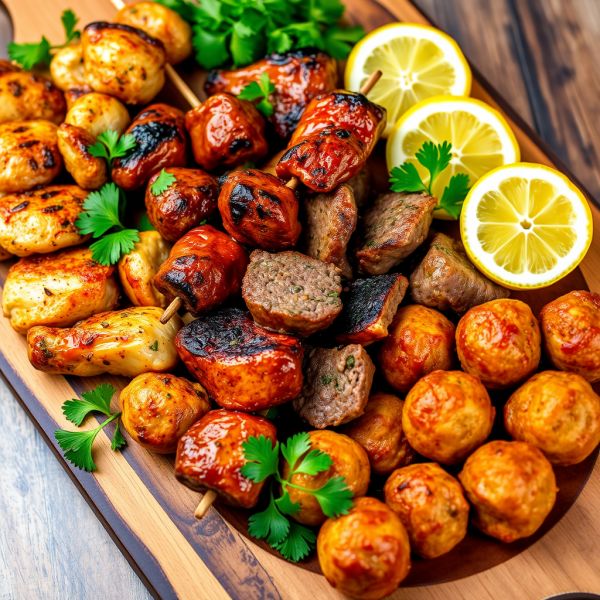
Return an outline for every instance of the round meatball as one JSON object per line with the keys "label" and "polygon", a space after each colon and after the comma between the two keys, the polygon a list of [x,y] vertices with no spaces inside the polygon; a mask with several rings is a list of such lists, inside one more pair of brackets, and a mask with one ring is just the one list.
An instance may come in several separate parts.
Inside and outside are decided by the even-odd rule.
{"label": "round meatball", "polygon": [[131,437],[146,449],[162,454],[175,453],[180,438],[193,424],[204,416],[210,409],[211,404],[207,392],[199,383],[193,383],[183,378],[163,373],[145,373],[134,378],[121,392],[119,401],[122,413],[121,422]]}
{"label": "round meatball", "polygon": [[408,305],[398,311],[389,330],[389,335],[382,344],[380,355],[380,366],[389,384],[400,392],[407,393],[420,378],[435,370],[451,370],[455,362],[455,327],[446,317],[436,310],[420,305]]}
{"label": "round meatball", "polygon": [[116,15],[115,22],[135,27],[144,31],[151,36],[160,40],[165,46],[167,60],[170,64],[174,65],[184,60],[190,56],[193,50],[191,41],[192,33],[190,25],[174,11],[156,2],[146,2],[142,1],[124,6]]}
{"label": "round meatball", "polygon": [[414,451],[409,444],[402,429],[402,415],[404,402],[395,396],[383,393],[376,393],[369,399],[362,416],[355,419],[345,426],[344,433],[360,445],[366,451],[372,471],[377,474],[386,475],[399,468],[408,465],[414,458]]}
{"label": "round meatball", "polygon": [[546,371],[535,375],[512,394],[504,409],[504,415],[506,428],[510,435],[517,440],[531,443],[542,451],[551,463],[556,466],[567,466],[581,462],[588,457],[600,441],[600,398],[582,377],[573,373]]}
{"label": "round meatball", "polygon": [[50,65],[50,72],[54,83],[58,88],[64,92],[73,89],[82,89],[86,84],[84,73],[81,43],[67,46],[57,51],[52,58]]}
{"label": "round meatball", "polygon": [[382,502],[374,498],[355,498],[353,508],[346,514],[334,520],[329,518],[323,525],[317,539],[317,550],[319,562],[323,573],[329,584],[335,588],[342,594],[361,600],[377,600],[392,593],[409,573],[410,567],[410,548],[408,535],[399,517]]}
{"label": "round meatball", "polygon": [[540,324],[543,336],[545,352],[555,367],[561,370],[575,372],[591,383],[600,382],[600,294],[584,291],[573,291],[547,304],[540,313]]}
{"label": "round meatball", "polygon": [[422,455],[443,464],[450,465],[463,461],[471,452],[485,441],[491,432],[495,416],[495,410],[485,388],[477,378],[461,371],[441,371],[437,370],[422,378],[411,390],[406,398],[402,418],[402,425],[409,444]]}
{"label": "round meatball", "polygon": [[436,463],[424,463],[411,465],[397,470],[390,476],[384,488],[385,502],[400,518],[408,533],[412,551],[424,558],[432,559],[451,551],[466,535],[469,515],[469,506],[460,483],[453,477],[447,473]]}
{"label": "round meatball", "polygon": [[65,123],[82,128],[91,135],[94,139],[107,130],[112,130],[121,135],[127,128],[131,122],[131,118],[127,109],[118,99],[103,93],[92,92],[82,96],[73,103],[65,118]]}
{"label": "round meatball", "polygon": [[[367,491],[370,480],[370,470],[368,457],[361,446],[345,435],[328,430],[309,432],[311,449],[319,450],[329,455],[333,462],[329,469],[314,475],[299,473],[292,476],[291,483],[312,490],[319,489],[331,479],[338,477],[345,477],[347,486],[353,493],[355,497],[364,496]],[[324,522],[326,518],[317,500],[314,495],[288,486],[291,503],[300,502],[301,507],[299,512],[293,515],[294,519],[306,525],[317,526]],[[284,459],[283,464],[283,477],[288,478],[291,469],[289,463]]]}
{"label": "round meatball", "polygon": [[478,377],[488,389],[505,389],[514,387],[534,373],[538,366],[541,354],[541,335],[537,320],[528,305],[518,300],[504,298],[485,303],[470,309],[460,320],[456,332],[457,349],[462,368],[468,373]]}
{"label": "round meatball", "polygon": [[469,457],[458,477],[474,510],[473,523],[484,533],[507,543],[532,535],[542,524],[554,505],[557,491],[555,477],[552,466],[540,450],[528,443],[519,441],[510,442],[498,440],[482,446]]}

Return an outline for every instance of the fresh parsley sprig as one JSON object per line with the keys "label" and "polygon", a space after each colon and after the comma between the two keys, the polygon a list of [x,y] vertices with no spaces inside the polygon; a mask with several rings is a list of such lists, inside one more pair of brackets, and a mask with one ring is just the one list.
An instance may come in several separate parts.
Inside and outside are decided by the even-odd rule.
{"label": "fresh parsley sprig", "polygon": [[[79,427],[87,415],[94,411],[104,414],[109,418],[95,428],[88,431],[71,431],[60,429],[55,430],[55,437],[60,447],[65,453],[65,458],[77,467],[86,471],[96,471],[97,467],[92,458],[92,449],[93,443],[99,432],[109,423],[119,419],[121,412],[111,413],[110,402],[116,390],[111,384],[101,384],[92,390],[83,392],[81,400],[77,399],[67,400],[62,407],[63,412],[68,420]],[[127,445],[126,441],[121,432],[118,422],[111,443],[111,448],[116,451],[121,449]]]}
{"label": "fresh parsley sprig", "polygon": [[[415,156],[420,164],[429,172],[428,184],[424,183],[415,165],[410,162],[405,162],[399,167],[392,168],[390,180],[392,192],[414,192],[425,191],[432,195],[433,184],[437,177],[449,166],[452,156],[452,145],[446,141],[441,144],[435,144],[431,142],[425,142]],[[469,175],[459,173],[452,176],[436,206],[435,210],[444,210],[456,220],[460,214],[464,200],[469,192]]]}
{"label": "fresh parsley sprig", "polygon": [[[286,517],[300,512],[300,503],[291,501],[289,488],[299,489],[313,495],[319,503],[326,517],[334,518],[347,513],[351,507],[353,494],[347,486],[344,477],[331,478],[322,488],[313,490],[302,487],[291,482],[292,476],[299,473],[314,475],[329,469],[334,462],[329,455],[317,449],[311,449],[309,433],[302,433],[289,438],[286,443],[272,445],[271,440],[262,435],[258,437],[251,437],[243,443],[244,457],[248,462],[242,467],[241,474],[254,482],[262,482],[272,475],[273,481],[270,487],[270,501],[266,510],[252,515],[249,521],[249,533],[258,538],[264,538],[288,560],[295,562],[305,557],[315,545],[316,536],[312,530]],[[279,451],[290,465],[290,472],[286,479],[282,477],[279,468]],[[280,497],[275,497],[275,488],[280,484],[283,492]]]}
{"label": "fresh parsley sprig", "polygon": [[109,173],[111,172],[114,159],[124,157],[136,146],[136,138],[130,134],[126,134],[119,136],[118,132],[111,130],[106,130],[98,136],[96,144],[89,147],[88,150],[91,155],[97,157],[105,158],[108,164]]}
{"label": "fresh parsley sprig", "polygon": [[162,169],[159,175],[155,181],[151,186],[151,191],[154,196],[157,196],[165,192],[171,185],[177,181],[176,177],[172,174]]}
{"label": "fresh parsley sprig", "polygon": [[13,42],[9,43],[7,48],[10,59],[16,62],[24,68],[28,70],[41,63],[45,63],[49,65],[52,58],[52,51],[63,48],[80,37],[80,32],[75,28],[79,20],[70,8],[62,12],[61,19],[65,34],[66,41],[60,45],[51,45],[44,35],[39,43],[24,43],[20,44]]}
{"label": "fresh parsley sprig", "polygon": [[270,79],[267,73],[263,72],[260,77],[260,82],[253,81],[247,84],[241,91],[238,96],[238,98],[250,101],[261,100],[256,104],[256,108],[266,116],[271,116],[274,111],[274,106],[269,100],[269,95],[275,91],[275,86]]}

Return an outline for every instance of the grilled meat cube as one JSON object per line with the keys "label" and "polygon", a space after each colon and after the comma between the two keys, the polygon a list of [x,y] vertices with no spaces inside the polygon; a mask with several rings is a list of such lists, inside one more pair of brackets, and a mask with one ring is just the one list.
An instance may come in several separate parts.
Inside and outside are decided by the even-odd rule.
{"label": "grilled meat cube", "polygon": [[94,92],[92,88],[86,85],[79,88],[74,88],[67,90],[64,94],[65,100],[67,104],[68,111],[81,97]]}
{"label": "grilled meat cube", "polygon": [[176,314],[165,326],[159,322],[164,310],[158,307],[135,307],[118,311],[99,313],[71,328],[63,329],[41,326],[30,328],[27,336],[29,360],[35,369],[53,374],[65,374],[81,376],[94,376],[102,374],[121,375],[132,378],[149,371],[160,372],[170,371],[177,365],[179,358],[174,346],[174,339],[182,324],[181,320]]}
{"label": "grilled meat cube", "polygon": [[82,94],[71,106],[65,118],[65,123],[83,128],[95,139],[101,134],[108,130],[113,130],[119,134],[123,134],[132,121],[127,109],[121,101],[109,95],[96,92]]}
{"label": "grilled meat cube", "polygon": [[506,298],[510,295],[509,290],[492,282],[479,272],[470,261],[461,242],[439,232],[434,236],[427,254],[410,276],[410,289],[412,298],[415,303],[444,310],[451,309],[458,314],[463,314],[473,307],[495,299]]}
{"label": "grilled meat cube", "polygon": [[0,246],[11,253],[22,257],[34,254],[44,254],[79,244],[89,239],[91,235],[85,236],[81,234],[75,224],[83,209],[83,204],[88,192],[74,185],[56,185],[21,193],[8,195],[0,199]]}
{"label": "grilled meat cube", "polygon": [[339,295],[342,289],[339,269],[332,264],[325,263],[293,251],[271,254],[256,249],[250,256],[251,261],[243,280],[242,295],[253,317],[259,325],[273,331],[295,334],[304,337],[329,326],[342,309],[342,305]]}
{"label": "grilled meat cube", "polygon": [[289,137],[296,128],[303,112],[311,99],[334,89],[338,79],[336,61],[325,53],[312,49],[299,49],[280,54],[275,53],[246,67],[230,71],[214,70],[209,73],[204,89],[208,95],[224,92],[238,95],[248,83],[254,81],[258,82],[262,73],[267,73],[276,90],[268,98],[275,108],[269,119],[278,135],[285,138]]}
{"label": "grilled meat cube", "polygon": [[408,280],[400,274],[388,274],[374,277],[370,279],[359,279],[345,286],[342,295],[343,308],[334,325],[336,341],[341,344],[357,343],[366,346],[372,343],[386,338],[388,334],[388,327],[392,321],[408,287]]}
{"label": "grilled meat cube", "polygon": [[177,297],[181,298],[184,307],[196,317],[218,306],[239,292],[248,262],[247,254],[244,248],[225,234],[208,225],[204,225],[190,231],[174,245],[167,261],[161,266],[154,279],[154,285],[170,302]]}
{"label": "grilled meat cube", "polygon": [[217,207],[217,201],[219,193],[218,179],[199,169],[191,169],[172,167],[164,170],[175,177],[176,181],[163,192],[157,195],[151,189],[153,184],[159,176],[159,172],[149,180],[145,196],[145,203],[149,221],[155,228],[168,241],[175,242],[192,229],[196,227],[209,218]]}
{"label": "grilled meat cube", "polygon": [[367,163],[357,174],[347,181],[347,184],[352,188],[356,205],[359,210],[367,205],[368,205],[374,190],[374,174]]}
{"label": "grilled meat cube", "polygon": [[12,326],[18,333],[25,334],[30,327],[41,325],[56,327],[70,327],[82,319],[86,319],[96,313],[113,310],[119,302],[120,292],[114,266],[103,266],[93,260],[92,251],[86,248],[75,248],[47,255],[37,255],[19,260],[10,269],[4,285],[2,297],[2,309],[5,317],[9,318]]}
{"label": "grilled meat cube", "polygon": [[269,332],[258,326],[250,317],[249,313],[236,308],[228,308],[194,320],[180,331],[176,339],[176,348],[191,374],[203,385],[218,404],[227,409],[247,411],[263,410],[296,398],[302,388],[302,361],[304,349],[300,341],[295,337]]}
{"label": "grilled meat cube", "polygon": [[295,246],[301,231],[301,226],[298,220],[299,203],[295,191],[287,187],[278,178],[257,170],[246,170],[231,173],[222,186],[218,201],[219,210],[223,219],[223,225],[233,238],[246,245],[272,251],[284,250]]}
{"label": "grilled meat cube", "polygon": [[229,94],[217,94],[186,114],[185,124],[190,136],[195,161],[205,170],[212,171],[220,166],[234,167],[249,162],[257,162],[266,156],[269,148],[264,136],[265,121],[253,104],[245,100],[240,100]]}
{"label": "grilled meat cube", "polygon": [[368,354],[361,345],[352,344],[341,348],[328,349],[322,348],[310,348],[306,350],[303,367],[304,383],[300,396],[293,401],[293,408],[300,417],[317,429],[340,425],[350,421],[362,415],[370,394],[375,368]]}
{"label": "grilled meat cube", "polygon": [[436,199],[426,193],[413,193],[407,192],[399,193],[391,192],[379,196],[371,207],[367,209],[361,220],[360,233],[356,243],[355,255],[357,260],[359,272],[374,275],[386,273],[414,251],[426,239],[433,217],[433,211],[437,203]]}
{"label": "grilled meat cube", "polygon": [[12,122],[0,124],[0,193],[10,193],[26,191],[40,185],[48,184],[61,172],[63,165],[63,160],[58,148],[57,125],[45,120],[33,120],[16,123]]}
{"label": "grilled meat cube", "polygon": [[85,78],[81,44],[72,44],[60,49],[54,54],[50,63],[50,72],[53,82],[58,88],[64,92],[74,89],[80,89],[87,85]]}

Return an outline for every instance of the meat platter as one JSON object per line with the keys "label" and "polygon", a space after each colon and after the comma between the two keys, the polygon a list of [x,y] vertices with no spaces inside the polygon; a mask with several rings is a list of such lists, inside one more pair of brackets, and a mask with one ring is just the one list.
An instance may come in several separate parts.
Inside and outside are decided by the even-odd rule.
{"label": "meat platter", "polygon": [[[139,282],[135,253],[125,255],[118,266],[121,286],[130,300],[117,307],[118,282],[102,295],[102,303],[90,313],[84,302],[73,303],[64,321],[47,327],[35,316],[36,301],[32,295],[29,313],[0,321],[0,368],[23,405],[90,504],[155,598],[304,598],[308,591],[321,599],[342,597],[322,576],[322,561],[314,550],[293,564],[252,529],[252,515],[268,508],[268,495],[255,484],[255,497],[245,506],[233,507],[217,500],[211,508],[195,508],[207,488],[197,483],[192,456],[202,434],[187,435],[177,455],[177,479],[173,475],[175,446],[165,438],[161,441],[138,435],[133,414],[142,398],[170,386],[192,407],[184,418],[181,434],[212,406],[211,419],[230,419],[228,411],[251,411],[244,426],[282,443],[289,436],[311,430],[321,440],[316,448],[330,448],[328,437],[343,434],[356,442],[366,433],[360,429],[366,396],[382,410],[402,411],[395,402],[411,404],[409,392],[416,385],[447,388],[451,382],[434,380],[407,383],[398,380],[392,337],[385,338],[399,304],[407,322],[458,329],[463,341],[495,315],[476,308],[499,302],[509,295],[496,276],[482,282],[463,266],[469,259],[478,265],[470,248],[467,252],[455,241],[462,237],[458,221],[436,220],[423,231],[428,215],[437,210],[434,197],[418,191],[403,192],[405,205],[410,205],[414,222],[406,241],[397,241],[390,252],[384,244],[395,235],[393,228],[380,235],[381,214],[401,216],[389,191],[390,141],[386,163],[385,139],[375,147],[368,161],[373,188],[352,227],[359,206],[359,180],[330,188],[329,174],[304,169],[289,151],[280,161],[281,170],[261,146],[261,135],[252,116],[246,120],[244,142],[235,151],[252,149],[260,155],[240,162],[262,164],[262,172],[247,164],[217,181],[205,172],[226,173],[211,162],[216,155],[193,149],[194,162],[174,142],[169,167],[161,172],[127,169],[128,159],[115,158],[111,180],[133,195],[123,226],[136,226],[143,211],[145,189],[148,218],[163,237],[141,230],[140,241],[155,238],[151,250],[162,264],[155,288]],[[428,589],[441,590],[445,597],[482,598],[493,585],[495,598],[543,598],[560,591],[600,591],[600,578],[594,565],[600,556],[600,543],[579,541],[596,528],[600,517],[595,500],[597,448],[586,449],[577,460],[562,456],[547,469],[543,496],[553,498],[538,508],[547,516],[530,531],[491,533],[480,517],[479,525],[469,524],[466,536],[452,549],[435,557],[411,538],[411,569],[391,597],[402,597],[403,587],[415,598],[431,597]],[[526,402],[529,387],[513,400],[515,390],[536,368],[512,364],[499,378],[516,377],[512,387],[493,382],[494,375],[468,362],[472,343],[458,340],[458,354],[464,370],[477,376],[474,383],[459,374],[460,386],[472,386],[466,396],[472,409],[488,415],[465,433],[481,437],[462,455],[445,455],[431,448],[432,432],[419,441],[418,426],[402,421],[411,444],[396,465],[403,473],[389,478],[384,466],[378,472],[377,459],[354,450],[338,450],[349,465],[357,460],[360,468],[342,472],[356,497],[366,494],[394,508],[392,484],[401,489],[404,470],[437,461],[445,467],[431,477],[449,477],[461,494],[474,487],[475,467],[461,474],[466,455],[494,444],[520,439],[518,416],[506,420],[501,416],[508,398],[518,415],[518,401]],[[194,119],[183,114],[191,109],[171,81],[155,99],[152,92],[138,104],[163,103],[131,114],[137,127],[159,128],[177,141],[205,130],[206,90],[214,97],[220,86],[238,96],[241,90],[226,82],[227,72],[209,76],[186,61],[177,70],[203,104],[193,107]],[[55,429],[90,431],[106,420],[104,416],[85,420],[79,429],[66,422],[62,403],[106,384],[116,389],[108,415],[123,410],[121,430],[128,444],[120,453],[111,449],[118,435],[113,418],[95,439],[92,456],[98,470],[86,473],[65,459]],[[511,300],[520,300],[539,316],[545,336],[565,307],[543,308],[571,291],[600,292],[597,279],[598,251],[594,240],[579,266],[544,288],[510,291]],[[39,253],[17,276],[54,281],[81,260],[92,264],[85,271],[90,294],[102,278],[117,282],[116,267],[101,266],[84,251],[59,250],[62,259],[48,263],[49,250],[37,245],[32,253],[27,245],[39,243],[35,235],[19,241],[14,253],[24,258]],[[114,20],[115,10],[108,1],[101,6],[63,6],[52,2],[53,16],[45,9],[43,23],[33,3],[7,3],[19,42],[38,39],[42,31],[52,38],[60,36],[60,11],[71,7],[84,24]],[[500,111],[514,135],[523,162],[549,165],[577,183],[493,89],[474,72],[471,96]],[[429,24],[426,18],[408,2],[346,1],[347,20],[363,25],[367,32],[396,21]],[[63,223],[73,222],[69,210],[78,211],[77,192],[68,194],[72,180],[62,173],[39,181],[47,187],[32,190],[19,204],[46,206],[44,195],[52,194],[50,217],[59,211]],[[105,331],[122,339],[113,358],[100,352],[65,370],[70,359],[58,350],[73,334],[66,328],[87,319],[85,337],[78,342],[84,356]],[[253,378],[252,361],[244,361],[238,372],[227,366],[239,356],[261,356],[268,351],[270,361],[286,362],[284,379],[276,368],[268,377]],[[168,205],[183,190],[195,188],[199,213],[169,220]],[[176,315],[162,328],[157,322],[172,300],[187,323],[171,351],[157,352],[172,341],[182,324]],[[255,230],[248,206],[277,215],[277,228]],[[377,314],[385,316],[369,321],[369,314],[340,313],[343,305],[382,304]],[[431,288],[430,272],[440,261],[451,261],[451,275]],[[187,260],[193,254],[205,261],[198,274],[183,287]],[[70,163],[66,149],[76,132],[63,125],[58,147],[69,171]],[[558,357],[547,350],[537,371],[553,373]],[[298,219],[297,178],[318,193],[304,197]],[[335,539],[342,516],[330,522],[324,543]],[[96,160],[85,173],[77,171],[77,177],[103,177]],[[288,136],[296,126],[273,118],[274,127]],[[351,155],[346,129],[331,130]],[[15,259],[0,263],[3,288]],[[89,110],[99,110],[85,95],[71,101]],[[344,100],[342,91],[323,109],[329,114]],[[161,191],[161,175],[170,172],[176,183]],[[106,26],[93,27],[82,35],[103,37]],[[219,219],[212,219],[206,205],[218,203]],[[8,286],[18,309],[24,301],[14,287]],[[441,358],[435,369],[458,369],[458,360],[447,366]],[[123,351],[121,366],[111,374],[111,362]],[[291,274],[294,285],[290,290],[278,273]],[[427,304],[441,290],[446,304]],[[597,222],[598,210],[591,201],[589,221]],[[265,300],[265,290],[277,297],[277,308]],[[240,387],[226,398],[221,394],[226,377],[226,388]],[[41,160],[33,144],[26,160]],[[352,392],[337,401],[337,385]],[[78,236],[77,227],[64,226],[66,235]],[[219,263],[218,277],[203,265]],[[385,134],[389,140],[402,134],[402,127]],[[140,368],[127,352],[148,361]],[[371,480],[360,483],[370,462]],[[519,460],[527,461],[527,448],[519,448]],[[200,233],[194,240],[186,233],[196,226]],[[544,472],[537,452],[530,460]],[[81,165],[81,156],[71,160],[72,171]],[[458,282],[469,294],[453,294]],[[340,588],[361,598],[358,588]],[[309,528],[323,522],[306,517]],[[308,144],[297,131],[296,145]],[[43,287],[45,296],[53,296],[52,286]],[[306,292],[299,304],[296,286]],[[529,313],[517,315],[517,322],[527,321]],[[206,360],[208,346],[219,350]],[[326,579],[341,586],[331,571]],[[336,550],[321,550],[323,555],[335,556]],[[268,402],[276,394],[278,409]],[[309,318],[297,316],[309,307]],[[172,372],[168,384],[161,372]],[[419,395],[412,394],[417,411]],[[367,112],[376,104],[363,104]]]}

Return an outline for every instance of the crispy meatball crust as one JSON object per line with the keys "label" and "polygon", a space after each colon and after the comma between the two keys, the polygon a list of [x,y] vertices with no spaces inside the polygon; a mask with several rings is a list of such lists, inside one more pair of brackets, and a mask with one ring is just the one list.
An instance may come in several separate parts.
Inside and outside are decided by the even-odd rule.
{"label": "crispy meatball crust", "polygon": [[461,371],[445,371],[437,370],[423,377],[411,390],[406,398],[402,418],[402,425],[409,444],[423,456],[447,465],[455,464],[462,461],[490,435],[495,415],[495,410],[485,388],[477,378]]}
{"label": "crispy meatball crust", "polygon": [[378,600],[394,592],[401,582],[408,575],[410,568],[410,546],[407,532],[398,516],[383,503],[375,498],[357,498],[349,513],[334,520],[328,519],[320,530],[317,541],[317,550],[320,566],[327,581],[342,594],[361,600]]}
{"label": "crispy meatball crust", "polygon": [[390,476],[384,488],[385,502],[400,518],[408,533],[412,551],[427,559],[437,558],[453,549],[466,535],[469,515],[469,506],[460,483],[453,477],[447,473],[436,463],[421,463],[398,469]]}
{"label": "crispy meatball crust", "polygon": [[504,409],[504,414],[506,429],[512,437],[520,441],[529,442],[541,450],[554,466],[566,466],[579,463],[588,457],[600,441],[600,397],[595,393],[590,384],[577,374],[564,372],[546,371],[535,375],[512,394]]}
{"label": "crispy meatball crust", "polygon": [[484,533],[507,543],[532,535],[542,524],[554,505],[557,491],[555,477],[552,466],[540,450],[528,443],[519,441],[510,442],[498,440],[489,443],[481,447],[470,456],[458,476],[474,509],[473,522]]}
{"label": "crispy meatball crust", "polygon": [[540,313],[540,325],[543,336],[545,352],[556,368],[576,373],[591,383],[600,382],[600,294],[584,291],[573,291],[547,304]]}
{"label": "crispy meatball crust", "polygon": [[456,332],[457,351],[463,370],[479,378],[488,389],[506,389],[516,386],[535,372],[539,364],[541,353],[541,336],[538,322],[528,305],[520,301],[505,298],[496,300],[471,308],[460,320]]}

